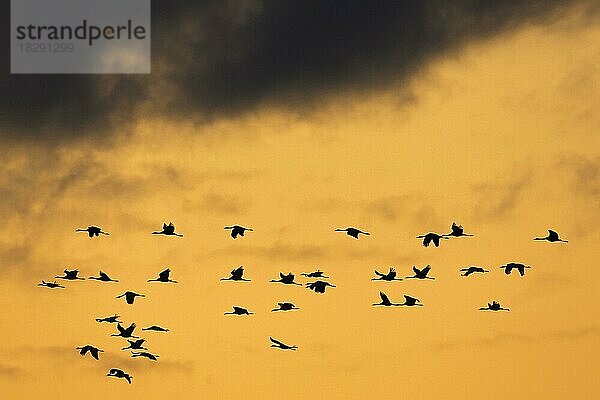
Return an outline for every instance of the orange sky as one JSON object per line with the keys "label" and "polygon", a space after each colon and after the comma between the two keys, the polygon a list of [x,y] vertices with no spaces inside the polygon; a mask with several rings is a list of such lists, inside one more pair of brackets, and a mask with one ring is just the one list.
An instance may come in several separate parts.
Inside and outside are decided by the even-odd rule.
{"label": "orange sky", "polygon": [[[167,120],[148,114],[124,137],[103,143],[88,138],[56,148],[28,143],[1,145],[0,212],[4,228],[0,233],[0,303],[5,311],[0,326],[0,386],[6,399],[132,398],[359,399],[369,398],[478,399],[592,399],[600,394],[595,374],[600,332],[597,307],[600,173],[600,115],[600,27],[566,20],[543,27],[531,26],[469,46],[456,53],[434,60],[409,83],[377,92],[331,96],[320,106],[300,113],[263,107],[245,114],[201,125]],[[115,313],[140,326],[159,324],[172,330],[167,334],[143,334],[151,351],[160,355],[160,362],[129,358],[120,339],[110,337],[116,328],[93,320]],[[327,272],[336,287],[322,296],[302,288],[267,283],[281,272],[308,272],[319,268]],[[92,281],[66,282],[67,290],[51,290],[34,286],[68,267],[78,267],[86,278],[101,269],[121,281],[115,285]],[[410,275],[412,266],[431,265],[435,281],[370,282],[374,269],[396,268],[401,276]],[[423,248],[415,236],[429,231],[446,232],[455,220],[477,236],[443,242],[439,248]],[[422,300],[424,308],[372,308],[381,289],[396,301],[408,293]],[[523,278],[504,275],[498,267],[513,260],[533,266]],[[106,350],[99,361],[80,357],[73,347],[89,343]],[[551,227],[570,241],[568,245],[531,241]],[[373,235],[356,241],[332,230],[347,226],[362,227]],[[244,264],[250,283],[219,282],[236,266]],[[165,221],[173,221],[184,238],[150,236]],[[73,229],[98,224],[112,235],[91,240]],[[170,267],[178,285],[146,284],[163,268]],[[255,229],[234,242],[222,228],[235,222]],[[105,377],[109,367],[123,368],[134,376],[134,385]],[[483,313],[475,310],[494,298],[511,309],[511,313]],[[484,276],[459,277],[458,268],[480,264],[493,271]],[[147,294],[130,307],[114,297],[127,289]],[[295,353],[270,349],[269,335],[300,347]],[[292,313],[269,313],[278,301],[292,301],[302,309]],[[245,306],[256,313],[249,317],[223,317],[233,304]]]}

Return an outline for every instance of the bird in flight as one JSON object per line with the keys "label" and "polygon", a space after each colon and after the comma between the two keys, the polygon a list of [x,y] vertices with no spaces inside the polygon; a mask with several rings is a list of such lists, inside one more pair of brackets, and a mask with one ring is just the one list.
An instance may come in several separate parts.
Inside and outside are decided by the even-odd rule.
{"label": "bird in flight", "polygon": [[145,328],[142,328],[142,331],[150,331],[163,332],[167,332],[170,330],[156,325],[153,325]]}
{"label": "bird in flight", "polygon": [[421,238],[423,239],[422,244],[425,248],[429,246],[432,241],[435,246],[435,247],[439,247],[440,241],[440,239],[449,239],[446,236],[431,232],[429,232],[429,233],[415,237],[417,238]]}
{"label": "bird in flight", "polygon": [[65,275],[61,276],[55,276],[55,278],[67,280],[83,280],[86,278],[78,277],[79,270],[75,269],[76,270],[70,270],[66,269],[63,271]]}
{"label": "bird in flight", "polygon": [[392,303],[388,297],[384,292],[380,291],[379,294],[381,301],[380,303],[374,303],[371,305],[376,306],[399,306],[402,304],[398,303]]}
{"label": "bird in flight", "polygon": [[545,237],[537,237],[532,240],[544,240],[550,242],[559,242],[568,243],[568,241],[566,240],[562,240],[557,232],[552,230],[548,230],[548,235]]}
{"label": "bird in flight", "polygon": [[117,324],[117,330],[120,332],[116,334],[112,334],[111,336],[117,336],[125,338],[138,338],[137,336],[133,336],[133,333],[136,327],[136,323],[132,323],[128,326],[130,327],[124,328],[120,323]]}
{"label": "bird in flight", "polygon": [[126,291],[126,292],[116,297],[116,298],[120,298],[125,296],[125,301],[126,299],[127,304],[134,304],[134,301],[136,297],[145,297],[145,295],[143,294],[139,294],[134,292],[128,291]]}
{"label": "bird in flight", "polygon": [[106,235],[110,235],[109,233],[102,231],[101,227],[93,226],[88,226],[87,228],[83,229],[80,228],[76,229],[76,232],[87,232],[89,237],[91,238],[95,236],[97,237],[101,234]]}
{"label": "bird in flight", "polygon": [[161,235],[174,236],[183,237],[183,234],[176,233],[174,224],[171,221],[168,226],[165,222],[163,225],[162,231],[157,231],[151,233],[154,235]]}
{"label": "bird in flight", "polygon": [[387,274],[384,274],[376,270],[374,271],[377,276],[378,274],[378,277],[374,278],[371,279],[374,281],[378,280],[389,281],[397,280],[399,281],[403,279],[395,277],[397,276],[396,270],[392,267],[391,266]]}
{"label": "bird in flight", "polygon": [[463,276],[468,276],[474,273],[486,273],[490,271],[481,267],[475,266],[468,266],[470,267],[460,269],[461,273],[462,271],[464,273],[460,275]]}
{"label": "bird in flight", "polygon": [[178,282],[169,278],[171,270],[168,268],[159,273],[158,278],[149,280],[146,282],[153,282],[172,283],[178,283]]}
{"label": "bird in flight", "polygon": [[294,305],[293,303],[287,302],[281,302],[277,303],[279,307],[271,310],[272,312],[281,311],[287,311],[299,309],[299,308]]}
{"label": "bird in flight", "polygon": [[414,276],[409,276],[405,278],[407,279],[428,279],[433,280],[436,278],[430,277],[429,278],[428,274],[431,269],[430,265],[428,265],[422,269],[419,269],[415,266],[413,266],[413,270],[415,274]]}
{"label": "bird in flight", "polygon": [[464,233],[464,229],[463,229],[462,225],[459,225],[454,222],[453,221],[451,228],[451,232],[443,236],[451,236],[455,237],[468,236],[473,236],[475,235],[471,234]]}
{"label": "bird in flight", "polygon": [[336,286],[330,283],[325,281],[317,280],[317,281],[306,283],[306,287],[311,290],[312,290],[317,293],[325,293],[325,291],[328,286],[331,287],[336,287]]}
{"label": "bird in flight", "polygon": [[330,277],[326,276],[325,276],[323,271],[318,270],[308,273],[301,273],[301,277],[302,276],[310,278],[322,278],[326,279]]}
{"label": "bird in flight", "polygon": [[286,275],[281,272],[279,274],[281,279],[277,280],[272,280],[269,282],[273,282],[286,284],[301,285],[302,284],[294,282],[295,275],[294,274],[290,272]]}
{"label": "bird in flight", "polygon": [[272,342],[271,347],[280,348],[278,349],[287,350],[296,350],[298,347],[295,345],[291,346],[284,343],[278,340],[271,337],[269,337],[270,341]]}
{"label": "bird in flight", "polygon": [[143,347],[143,343],[145,342],[145,339],[130,340],[128,338],[127,341],[130,345],[121,349],[121,350],[125,350],[129,349],[136,350],[147,350],[147,348]]}
{"label": "bird in flight", "polygon": [[98,277],[94,277],[92,276],[87,279],[89,279],[101,281],[106,282],[120,282],[117,280],[115,280],[111,278],[105,273],[103,271],[99,271],[99,275]]}
{"label": "bird in flight", "polygon": [[111,377],[122,378],[128,381],[129,385],[131,382],[133,378],[134,377],[130,375],[121,370],[116,368],[112,368],[107,375]]}
{"label": "bird in flight", "polygon": [[101,318],[96,318],[96,321],[100,323],[104,322],[111,323],[118,323],[122,322],[117,319],[120,317],[120,316],[116,314],[115,315],[107,317]]}
{"label": "bird in flight", "polygon": [[66,288],[55,281],[51,282],[47,282],[43,280],[36,286],[39,286],[51,288]]}
{"label": "bird in flight", "polygon": [[155,355],[148,352],[132,352],[132,358],[140,357],[144,357],[148,359],[153,361],[157,361],[158,355]]}
{"label": "bird in flight", "polygon": [[76,347],[77,350],[80,350],[80,355],[84,356],[89,352],[92,357],[97,360],[99,360],[99,352],[104,352],[104,351],[100,349],[90,345],[86,345],[81,347]]}
{"label": "bird in flight", "polygon": [[244,270],[243,266],[239,266],[239,267],[231,271],[231,276],[227,278],[221,278],[221,280],[244,281],[251,281],[248,279],[243,278]]}
{"label": "bird in flight", "polygon": [[519,263],[512,263],[512,262],[500,267],[501,269],[503,268],[506,275],[510,275],[513,269],[517,269],[520,275],[520,276],[524,276],[525,272],[525,269],[528,269],[532,267]]}
{"label": "bird in flight", "polygon": [[404,295],[405,301],[405,302],[399,305],[404,306],[423,306],[423,304],[419,304],[420,302],[420,300],[416,298],[412,297],[408,295]]}
{"label": "bird in flight", "polygon": [[250,312],[246,309],[242,307],[237,306],[233,306],[233,311],[231,312],[225,312],[224,315],[250,315],[254,313],[252,312]]}
{"label": "bird in flight", "polygon": [[234,226],[227,226],[223,229],[227,230],[231,230],[231,236],[234,240],[235,239],[239,236],[244,237],[244,233],[247,231],[253,231],[253,229],[251,228],[246,228],[242,226],[236,225],[232,225]]}
{"label": "bird in flight", "polygon": [[369,236],[371,234],[369,233],[353,227],[349,227],[347,228],[338,228],[334,230],[337,232],[346,232],[347,235],[356,239],[359,239],[359,235],[361,234]]}
{"label": "bird in flight", "polygon": [[494,301],[493,300],[490,304],[488,301],[487,307],[483,307],[479,308],[479,310],[490,311],[509,311],[511,310],[507,308],[503,308],[498,302]]}

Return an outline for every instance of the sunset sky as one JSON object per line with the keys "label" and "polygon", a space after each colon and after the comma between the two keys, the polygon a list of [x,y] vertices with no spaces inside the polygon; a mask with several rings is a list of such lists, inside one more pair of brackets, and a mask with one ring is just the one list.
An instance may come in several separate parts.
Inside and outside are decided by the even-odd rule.
{"label": "sunset sky", "polygon": [[[597,373],[600,345],[599,290],[600,186],[600,9],[594,1],[477,2],[464,0],[450,5],[438,1],[390,3],[356,2],[335,6],[311,2],[210,1],[194,7],[183,2],[152,3],[152,75],[9,76],[6,41],[2,39],[0,94],[0,307],[0,397],[7,399],[345,399],[595,399],[600,395]],[[159,362],[130,358],[114,326],[93,320],[117,313],[126,324],[168,326],[169,333],[142,332],[150,352],[160,355]],[[301,287],[268,283],[282,272],[300,274],[318,269],[324,270],[336,286],[320,295]],[[104,271],[121,282],[67,281],[65,290],[36,287],[41,280],[52,280],[66,268],[77,268],[85,278]],[[430,231],[447,233],[454,220],[476,236],[443,241],[439,248],[424,248],[416,236]],[[395,267],[402,278],[430,263],[433,281],[372,282],[373,271]],[[382,289],[395,302],[407,293],[422,300],[423,307],[372,307]],[[506,276],[499,267],[511,261],[532,265],[524,277]],[[99,361],[80,356],[74,347],[90,343],[104,350]],[[112,235],[91,239],[74,229],[98,224]],[[372,234],[357,241],[333,229],[351,225]],[[236,223],[255,229],[234,241],[223,228]],[[150,235],[171,220],[184,238]],[[146,283],[168,266],[178,284]],[[220,282],[241,264],[251,282]],[[128,289],[147,295],[131,305],[114,298]],[[557,230],[569,243],[536,242],[549,229]],[[496,314],[477,310],[493,299],[512,310]],[[279,301],[293,301],[301,310],[285,313],[269,312]],[[269,335],[300,348],[296,352],[271,349]],[[112,367],[131,373],[133,384],[105,376]],[[482,265],[491,273],[460,277],[460,267]],[[247,307],[254,316],[223,316],[234,305]]]}

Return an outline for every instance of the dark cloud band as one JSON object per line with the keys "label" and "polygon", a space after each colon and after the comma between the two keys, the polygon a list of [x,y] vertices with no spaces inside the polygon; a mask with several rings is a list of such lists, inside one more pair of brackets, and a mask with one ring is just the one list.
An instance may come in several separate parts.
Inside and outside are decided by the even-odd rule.
{"label": "dark cloud band", "polygon": [[232,0],[228,1],[152,1],[152,74],[148,76],[48,75],[9,75],[9,16],[8,1],[1,6],[3,33],[0,46],[0,91],[1,135],[56,139],[77,137],[90,132],[108,132],[132,119],[141,104],[150,104],[151,112],[178,118],[221,116],[241,112],[261,103],[295,107],[310,104],[313,99],[343,90],[370,90],[401,82],[430,60],[464,44],[549,15],[558,10],[579,4],[593,6],[591,2],[548,0],[526,1],[509,0],[503,1],[466,0],[449,2],[439,0],[389,1],[265,1]]}

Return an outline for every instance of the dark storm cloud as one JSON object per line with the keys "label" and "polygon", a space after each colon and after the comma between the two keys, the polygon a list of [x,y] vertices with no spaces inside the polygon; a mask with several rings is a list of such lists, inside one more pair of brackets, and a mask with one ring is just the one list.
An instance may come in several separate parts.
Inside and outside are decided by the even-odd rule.
{"label": "dark storm cloud", "polygon": [[480,0],[444,1],[440,0],[388,1],[254,1],[246,0],[183,2],[185,1],[152,1],[152,76],[46,75],[9,75],[8,1],[1,6],[3,33],[0,45],[0,94],[0,112],[5,122],[0,128],[0,134],[13,137],[26,134],[53,139],[78,136],[95,131],[111,132],[118,125],[120,134],[124,132],[142,103],[153,103],[143,111],[174,118],[207,118],[245,111],[260,103],[298,108],[311,104],[314,99],[343,91],[377,89],[406,79],[428,61],[467,42],[487,37],[526,22],[536,21],[559,9],[579,3],[594,4],[586,0],[486,1]]}

